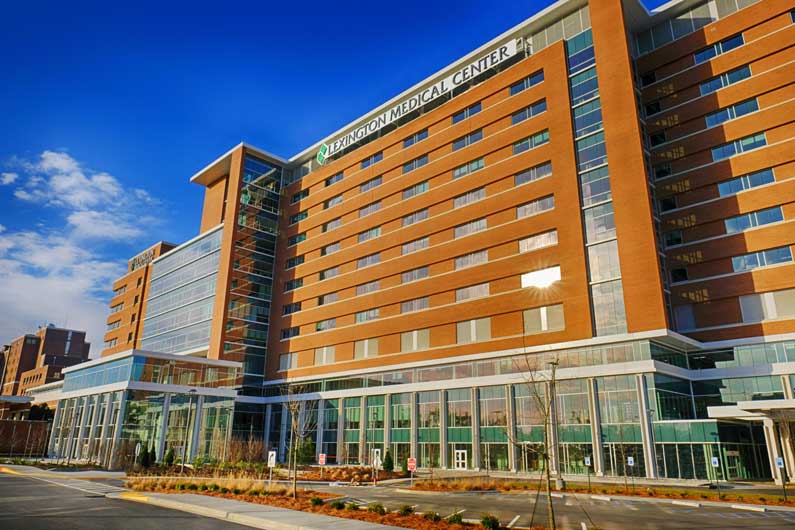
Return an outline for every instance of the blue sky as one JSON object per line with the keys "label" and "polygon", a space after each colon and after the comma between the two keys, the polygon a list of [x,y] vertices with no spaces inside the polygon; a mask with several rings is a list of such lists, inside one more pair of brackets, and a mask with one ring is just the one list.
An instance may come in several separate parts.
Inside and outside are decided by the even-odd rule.
{"label": "blue sky", "polygon": [[242,139],[287,158],[548,5],[546,1],[405,0],[399,4],[384,2],[317,3],[309,2],[250,2],[223,5],[217,2],[138,2],[122,5],[112,2],[5,2],[0,11],[0,67],[5,75],[0,87],[0,287],[0,344],[46,323],[88,329],[94,355],[100,350],[111,281],[123,272],[127,258],[160,239],[181,242],[197,234],[203,189],[188,182],[189,176]]}

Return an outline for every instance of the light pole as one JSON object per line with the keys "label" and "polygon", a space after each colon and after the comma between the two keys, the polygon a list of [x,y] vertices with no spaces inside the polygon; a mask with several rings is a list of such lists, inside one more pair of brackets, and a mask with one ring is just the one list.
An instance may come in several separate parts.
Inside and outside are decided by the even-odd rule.
{"label": "light pole", "polygon": [[182,456],[180,466],[180,473],[182,474],[184,471],[184,466],[188,453],[188,448],[190,429],[191,418],[192,404],[193,396],[197,393],[196,389],[190,389],[188,392],[189,398],[187,415],[184,441],[182,451]]}
{"label": "light pole", "polygon": [[[562,490],[565,486],[562,476],[561,469],[561,464],[559,460],[557,421],[556,386],[556,372],[559,362],[556,360],[547,363],[550,367],[551,374],[550,381],[550,390],[548,399],[550,399],[549,407],[550,425],[551,430],[552,450],[558,458],[558,463],[556,467],[557,476],[555,482],[558,489]],[[551,463],[551,454],[548,463]]]}

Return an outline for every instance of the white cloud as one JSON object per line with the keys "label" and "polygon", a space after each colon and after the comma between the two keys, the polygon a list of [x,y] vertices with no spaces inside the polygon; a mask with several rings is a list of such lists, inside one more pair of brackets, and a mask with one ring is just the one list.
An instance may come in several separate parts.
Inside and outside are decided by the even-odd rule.
{"label": "white cloud", "polygon": [[74,228],[72,233],[74,237],[84,239],[102,239],[116,241],[121,241],[136,238],[142,235],[142,231],[140,227],[108,212],[88,211],[79,211],[70,214],[67,218],[68,224]]}
{"label": "white cloud", "polygon": [[5,185],[9,185],[13,183],[17,180],[19,175],[13,172],[4,172],[0,174],[0,184]]}

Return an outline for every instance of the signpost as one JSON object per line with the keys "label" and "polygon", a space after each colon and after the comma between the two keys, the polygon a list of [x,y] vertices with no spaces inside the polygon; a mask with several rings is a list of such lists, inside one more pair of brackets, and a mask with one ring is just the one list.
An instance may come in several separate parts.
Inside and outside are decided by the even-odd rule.
{"label": "signpost", "polygon": [[628,456],[627,459],[627,464],[631,469],[632,467],[631,474],[632,486],[633,494],[635,490],[634,477],[634,467],[635,463],[634,458],[633,456]]}
{"label": "signpost", "polygon": [[318,458],[318,463],[321,467],[320,472],[320,476],[322,480],[323,476],[324,467],[326,464],[326,454],[324,453],[319,453]]}
{"label": "signpost", "polygon": [[711,463],[712,467],[716,469],[716,485],[718,493],[719,500],[721,499],[720,480],[720,461],[718,457],[713,456],[711,459]]}
{"label": "signpost", "polygon": [[788,479],[783,457],[779,456],[780,457],[776,457],[776,467],[781,470],[782,479],[782,483],[784,502],[787,503],[787,493],[786,484]]}
{"label": "signpost", "polygon": [[588,488],[589,493],[591,493],[591,483],[590,479],[591,463],[591,457],[589,456],[585,456],[584,461],[587,470]]}
{"label": "signpost", "polygon": [[269,488],[272,484],[272,475],[273,469],[276,465],[276,451],[270,450],[268,453],[268,458],[267,463],[269,470]]}
{"label": "signpost", "polygon": [[416,471],[417,463],[416,458],[412,457],[407,459],[407,468],[410,472],[411,480],[411,485],[413,488],[413,476],[415,469]]}

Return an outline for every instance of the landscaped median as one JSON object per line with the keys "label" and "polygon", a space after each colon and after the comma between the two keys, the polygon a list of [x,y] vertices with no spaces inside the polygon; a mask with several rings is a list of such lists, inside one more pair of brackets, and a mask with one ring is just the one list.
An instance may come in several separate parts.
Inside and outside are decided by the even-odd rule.
{"label": "landscaped median", "polygon": [[[395,511],[388,511],[379,502],[362,506],[352,501],[335,497],[327,493],[301,489],[295,492],[282,485],[269,486],[264,482],[245,479],[224,479],[202,480],[171,478],[136,477],[128,479],[126,486],[134,491],[118,495],[128,500],[157,504],[178,509],[174,503],[188,504],[186,511],[191,511],[191,507],[195,506],[195,513],[251,525],[251,513],[237,516],[224,515],[224,508],[214,508],[207,503],[197,503],[193,500],[197,495],[184,495],[185,503],[181,503],[179,494],[195,494],[258,505],[275,509],[291,510],[321,516],[351,519],[366,523],[424,530],[468,530],[479,526],[487,528],[500,528],[497,519],[484,514],[479,525],[464,522],[460,514],[454,514],[446,518],[436,513],[416,513],[410,505]],[[263,528],[291,528],[288,520],[283,524],[263,523]],[[312,526],[303,523],[292,527],[306,529]],[[329,528],[329,522],[324,526],[318,520],[319,528]],[[292,517],[296,520],[302,518],[296,514]],[[350,522],[344,528],[353,528]],[[210,513],[213,509],[218,513]]]}

